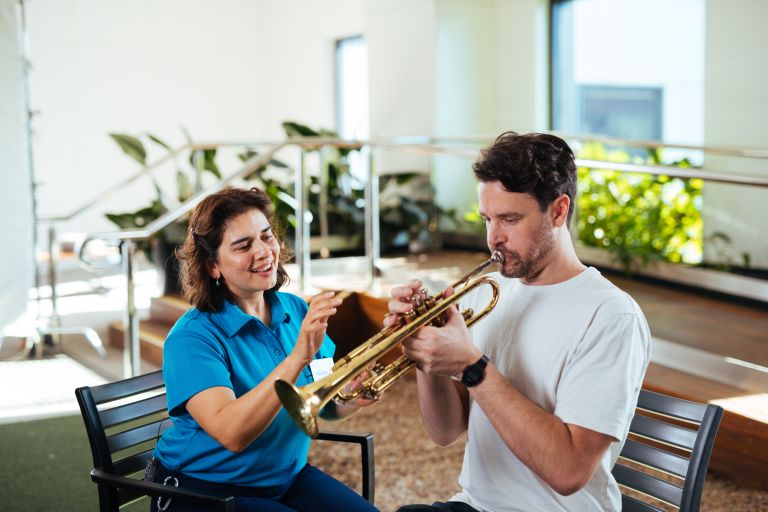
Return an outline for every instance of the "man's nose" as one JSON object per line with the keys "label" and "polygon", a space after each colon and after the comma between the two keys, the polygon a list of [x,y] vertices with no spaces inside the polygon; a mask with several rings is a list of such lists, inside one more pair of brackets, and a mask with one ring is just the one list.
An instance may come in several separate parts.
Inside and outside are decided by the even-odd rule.
{"label": "man's nose", "polygon": [[498,223],[492,221],[488,223],[487,230],[487,240],[489,246],[494,247],[502,243],[506,242],[506,236],[504,232],[499,227]]}

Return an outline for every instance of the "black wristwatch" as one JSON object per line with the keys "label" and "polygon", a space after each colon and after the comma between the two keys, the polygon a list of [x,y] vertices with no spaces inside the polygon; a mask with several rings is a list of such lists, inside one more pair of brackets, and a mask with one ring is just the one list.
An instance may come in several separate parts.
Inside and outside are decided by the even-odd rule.
{"label": "black wristwatch", "polygon": [[465,387],[471,387],[476,386],[482,382],[485,376],[485,369],[489,360],[487,356],[483,355],[478,361],[466,367],[462,373],[461,382]]}

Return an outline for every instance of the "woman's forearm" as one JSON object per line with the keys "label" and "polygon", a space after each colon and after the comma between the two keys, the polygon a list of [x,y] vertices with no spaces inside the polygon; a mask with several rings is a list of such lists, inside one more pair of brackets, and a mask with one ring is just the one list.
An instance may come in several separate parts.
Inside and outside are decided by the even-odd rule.
{"label": "woman's forearm", "polygon": [[[294,357],[289,356],[272,371],[263,381],[241,397],[235,399],[231,389],[225,388],[216,388],[202,392],[191,399],[188,408],[193,404],[195,410],[206,410],[202,418],[198,418],[194,411],[190,411],[206,432],[231,451],[240,452],[267,429],[279,412],[282,406],[274,390],[274,382],[278,379],[295,382],[305,365]],[[229,393],[229,399],[221,394]],[[203,400],[197,400],[199,396]]]}

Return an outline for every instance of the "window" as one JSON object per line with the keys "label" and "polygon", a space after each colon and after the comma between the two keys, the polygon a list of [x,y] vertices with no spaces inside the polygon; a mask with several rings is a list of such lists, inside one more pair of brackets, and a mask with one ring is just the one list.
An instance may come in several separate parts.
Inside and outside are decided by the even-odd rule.
{"label": "window", "polygon": [[[552,105],[552,129],[568,135],[598,135],[627,139],[696,145],[703,142],[704,73],[704,0],[552,0]],[[702,260],[703,223],[701,214],[703,201],[701,180],[671,179],[667,177],[580,168],[577,227],[578,239],[584,246],[604,248],[628,269],[637,261],[662,260],[695,264]],[[587,159],[674,165],[701,165],[702,152],[666,148],[662,151],[650,151],[640,147],[619,147],[592,141],[573,144],[577,156]]]}
{"label": "window", "polygon": [[654,140],[685,144],[699,144],[703,141],[704,19],[704,1],[699,0],[552,0],[552,128],[556,131],[569,134],[595,134],[630,139]]}
{"label": "window", "polygon": [[337,132],[341,138],[350,139],[367,139],[369,135],[368,67],[367,45],[362,35],[339,40],[336,44],[336,102]]}

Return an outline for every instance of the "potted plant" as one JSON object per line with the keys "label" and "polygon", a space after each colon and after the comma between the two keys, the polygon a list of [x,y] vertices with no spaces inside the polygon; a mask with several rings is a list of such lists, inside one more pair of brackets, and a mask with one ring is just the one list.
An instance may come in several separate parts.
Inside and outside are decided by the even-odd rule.
{"label": "potted plant", "polygon": [[[308,201],[313,220],[310,230],[311,236],[318,238],[324,234],[335,242],[336,252],[363,252],[363,240],[361,234],[364,229],[365,179],[354,175],[350,167],[352,156],[359,148],[337,148],[318,146],[310,148],[311,151],[320,151],[320,171],[311,176]],[[414,252],[425,250],[432,246],[437,227],[437,219],[440,215],[452,217],[454,212],[439,208],[434,202],[434,191],[428,175],[416,171],[381,176],[379,180],[379,202],[381,245],[382,251],[404,249]],[[316,130],[294,121],[287,121],[282,124],[287,138],[302,137],[324,137],[339,138],[335,132],[325,129]],[[292,197],[293,191],[282,188],[281,193]],[[291,229],[295,228],[295,218],[289,216]],[[276,203],[280,201],[280,197],[273,197]],[[320,182],[326,183],[324,189]]]}
{"label": "potted plant", "polygon": [[[138,248],[144,252],[149,260],[155,263],[164,279],[163,293],[167,295],[179,295],[178,266],[175,256],[175,248],[182,243],[186,234],[187,220],[186,216],[168,226],[148,241],[139,241]],[[200,181],[193,173],[207,172],[220,179],[221,173],[216,163],[216,149],[206,149],[190,154],[188,164],[175,159],[176,170],[175,179],[176,189],[172,194],[180,204],[185,201],[198,191]],[[154,177],[150,176],[156,193],[150,204],[131,212],[105,213],[106,217],[120,229],[142,228],[169,211],[166,201],[167,195]],[[119,133],[110,133],[110,137],[115,141],[124,153],[143,166],[147,165],[147,150],[143,141],[149,142],[171,153],[172,148],[161,139],[149,133],[145,133],[135,136]]]}

